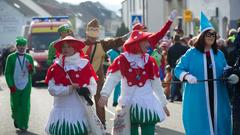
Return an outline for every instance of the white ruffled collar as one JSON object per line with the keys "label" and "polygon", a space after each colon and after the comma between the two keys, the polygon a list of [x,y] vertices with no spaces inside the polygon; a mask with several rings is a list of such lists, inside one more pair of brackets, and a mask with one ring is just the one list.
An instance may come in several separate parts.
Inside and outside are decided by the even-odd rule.
{"label": "white ruffled collar", "polygon": [[[77,71],[82,69],[88,64],[88,60],[84,58],[81,58],[79,53],[75,53],[74,55],[67,57],[65,57],[64,70],[67,71],[72,70]],[[61,56],[55,60],[57,61],[55,61],[58,65],[62,66],[62,59],[63,55],[59,55]]]}
{"label": "white ruffled collar", "polygon": [[149,58],[149,54],[146,53],[142,55],[141,53],[141,55],[137,54],[133,54],[126,52],[125,52],[121,54],[123,54],[123,55],[127,60],[130,64],[131,67],[137,69],[135,68],[140,68],[144,69],[145,64],[148,62]]}

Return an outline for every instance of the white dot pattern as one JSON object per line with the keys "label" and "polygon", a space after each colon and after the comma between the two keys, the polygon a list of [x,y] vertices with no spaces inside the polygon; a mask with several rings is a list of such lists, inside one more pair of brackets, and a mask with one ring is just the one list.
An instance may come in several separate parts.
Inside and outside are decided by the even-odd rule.
{"label": "white dot pattern", "polygon": [[144,70],[142,74],[145,75],[146,73]]}
{"label": "white dot pattern", "polygon": [[131,68],[127,71],[132,72],[132,69]]}

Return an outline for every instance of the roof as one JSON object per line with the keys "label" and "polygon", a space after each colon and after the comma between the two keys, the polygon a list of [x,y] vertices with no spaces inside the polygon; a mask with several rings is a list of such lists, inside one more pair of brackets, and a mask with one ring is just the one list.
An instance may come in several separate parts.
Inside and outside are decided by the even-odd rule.
{"label": "roof", "polygon": [[13,7],[20,12],[25,16],[36,16],[39,14],[37,13],[33,10],[22,3],[21,1],[17,0],[5,0],[5,2],[9,4],[9,5]]}

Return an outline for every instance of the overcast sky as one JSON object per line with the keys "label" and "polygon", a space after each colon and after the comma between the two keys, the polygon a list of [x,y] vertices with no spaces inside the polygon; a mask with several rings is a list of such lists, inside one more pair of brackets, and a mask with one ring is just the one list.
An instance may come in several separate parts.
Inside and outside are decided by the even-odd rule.
{"label": "overcast sky", "polygon": [[73,4],[78,4],[85,1],[92,1],[94,2],[99,1],[101,3],[107,8],[114,11],[118,12],[118,11],[121,7],[121,2],[124,0],[56,0],[59,2],[65,2]]}

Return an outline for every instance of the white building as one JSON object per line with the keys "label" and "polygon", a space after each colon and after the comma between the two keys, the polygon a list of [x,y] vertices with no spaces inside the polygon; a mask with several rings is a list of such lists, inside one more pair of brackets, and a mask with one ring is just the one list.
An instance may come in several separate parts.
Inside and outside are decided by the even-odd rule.
{"label": "white building", "polygon": [[230,0],[230,20],[229,27],[231,28],[235,28],[240,27],[240,16],[239,12],[240,0]]}
{"label": "white building", "polygon": [[[51,15],[49,14],[40,7],[30,0],[0,0],[0,35],[1,39],[0,42],[0,46],[13,45],[15,44],[15,40],[17,36],[21,36],[22,34],[23,26],[27,24],[25,23],[32,20],[30,19],[34,16],[47,16]],[[37,12],[35,12],[36,10],[34,9],[38,9]]]}
{"label": "white building", "polygon": [[[228,28],[237,28],[240,24],[240,15],[238,11],[238,7],[240,6],[240,0],[126,0],[122,2],[122,18],[125,24],[131,28],[131,23],[130,19],[132,14],[134,13],[133,11],[137,9],[139,14],[142,14],[144,18],[143,21],[148,28],[150,32],[158,31],[163,25],[167,20],[170,13],[173,9],[177,9],[178,13],[178,17],[177,18],[171,28],[177,27],[175,26],[181,25],[184,31],[185,31],[185,35],[192,34],[196,34],[199,28],[199,24],[200,12],[203,11],[206,15],[212,22],[214,26],[219,33],[222,37],[226,37]],[[192,12],[192,19],[189,23],[184,21],[184,11],[186,9]],[[140,7],[137,3],[143,3]]]}
{"label": "white building", "polygon": [[[188,0],[186,6],[187,4],[186,8],[192,11],[193,19],[197,21],[200,15],[200,12],[203,11],[212,23],[215,28],[219,33],[222,37],[225,37],[226,35],[229,22],[230,18],[230,1],[228,0],[198,0],[192,1]],[[191,33],[195,31],[194,30],[193,28],[197,25],[195,21],[192,21],[191,24],[190,31],[187,32],[190,32],[191,30]],[[197,3],[199,4],[196,4]]]}
{"label": "white building", "polygon": [[[131,17],[134,16],[142,16],[144,15],[143,11],[144,13],[144,0],[124,0],[122,3],[122,19],[126,26],[131,30],[132,26],[132,21]],[[144,20],[145,19],[141,20],[144,21]]]}
{"label": "white building", "polygon": [[[132,15],[142,15],[143,17],[142,21],[144,25],[146,25],[147,26],[149,31],[152,32],[154,32],[159,31],[159,30],[164,24],[167,21],[169,12],[167,12],[163,9],[165,8],[164,1],[167,1],[165,0],[124,0],[122,3],[122,17],[123,21],[127,27],[131,30],[132,28],[132,21],[131,19]],[[169,11],[171,11],[170,9]]]}

